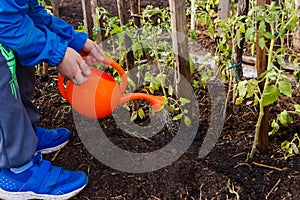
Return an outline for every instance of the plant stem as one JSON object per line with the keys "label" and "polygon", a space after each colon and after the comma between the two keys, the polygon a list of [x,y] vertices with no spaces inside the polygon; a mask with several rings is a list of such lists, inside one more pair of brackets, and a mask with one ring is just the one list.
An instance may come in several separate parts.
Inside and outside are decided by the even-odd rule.
{"label": "plant stem", "polygon": [[[251,159],[253,158],[255,153],[256,153],[259,140],[260,130],[262,123],[263,118],[265,113],[264,112],[264,107],[262,103],[263,103],[264,96],[264,92],[262,92],[261,98],[259,101],[259,116],[256,125],[254,142],[250,153],[250,157]],[[275,39],[271,39],[270,42],[270,47],[268,53],[268,58],[267,69],[269,72],[272,68],[272,60],[273,50],[275,43]],[[267,76],[264,84],[263,91],[264,91],[267,86],[268,86],[270,81],[268,77]],[[273,35],[274,33],[274,24],[270,24],[271,32]]]}
{"label": "plant stem", "polygon": [[232,84],[233,80],[232,80],[233,78],[232,71],[229,71],[229,84],[228,88],[227,95],[225,102],[225,106],[223,114],[223,119],[225,119],[226,115],[226,113],[228,105],[229,99],[230,99],[231,89],[233,87]]}
{"label": "plant stem", "polygon": [[[152,41],[154,45],[154,49],[155,59],[157,63],[157,66],[161,75],[163,74],[163,70],[160,63],[159,58],[157,46],[156,41],[157,36],[155,33],[155,37],[152,37]],[[165,90],[165,86],[163,82],[163,78],[161,78],[160,81],[161,86],[163,93],[166,98],[167,95]]]}
{"label": "plant stem", "polygon": [[259,137],[259,133],[262,121],[264,114],[264,107],[262,105],[262,98],[259,102],[259,116],[256,124],[255,135],[254,142],[252,146],[252,148],[250,154],[250,158],[253,159],[255,152],[256,154],[258,142]]}

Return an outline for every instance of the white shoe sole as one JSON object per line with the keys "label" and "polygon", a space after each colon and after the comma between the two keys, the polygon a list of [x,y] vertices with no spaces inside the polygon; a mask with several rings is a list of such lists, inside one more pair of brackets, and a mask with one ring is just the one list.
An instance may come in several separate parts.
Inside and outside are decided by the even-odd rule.
{"label": "white shoe sole", "polygon": [[65,141],[65,142],[57,146],[50,148],[48,148],[40,150],[38,151],[41,152],[43,154],[49,154],[55,151],[57,151],[65,146],[68,142],[69,141]]}
{"label": "white shoe sole", "polygon": [[66,194],[60,195],[53,195],[41,194],[37,194],[31,191],[25,192],[9,192],[5,191],[0,188],[0,199],[7,200],[27,200],[34,199],[53,200],[66,200],[71,198],[75,196],[82,190],[83,190],[87,183],[85,185],[78,189],[72,192]]}

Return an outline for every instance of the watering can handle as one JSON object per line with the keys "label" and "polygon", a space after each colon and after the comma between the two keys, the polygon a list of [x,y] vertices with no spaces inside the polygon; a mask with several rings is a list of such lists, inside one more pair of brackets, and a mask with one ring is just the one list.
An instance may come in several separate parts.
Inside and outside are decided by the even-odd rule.
{"label": "watering can handle", "polygon": [[58,76],[58,87],[59,91],[63,97],[63,98],[67,100],[66,89],[65,91],[64,82],[64,78],[60,73]]}
{"label": "watering can handle", "polygon": [[117,70],[120,75],[122,79],[122,84],[121,82],[120,89],[120,90],[122,94],[125,90],[127,86],[127,77],[124,70],[118,63],[113,60],[106,57],[104,57],[103,63],[111,66]]}

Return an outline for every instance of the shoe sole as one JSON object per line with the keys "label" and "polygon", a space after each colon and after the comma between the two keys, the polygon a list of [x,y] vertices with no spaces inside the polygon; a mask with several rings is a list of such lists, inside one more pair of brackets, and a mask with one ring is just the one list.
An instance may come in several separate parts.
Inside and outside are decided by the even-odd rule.
{"label": "shoe sole", "polygon": [[68,142],[69,141],[65,141],[65,142],[57,146],[49,148],[39,150],[38,152],[41,152],[43,154],[49,154],[55,151],[57,151],[64,147]]}
{"label": "shoe sole", "polygon": [[77,195],[80,191],[84,189],[87,184],[87,181],[85,185],[84,185],[80,188],[69,193],[61,195],[56,195],[38,194],[31,191],[25,192],[11,192],[5,191],[0,188],[0,199],[7,200],[29,200],[33,199],[52,200],[66,200],[71,198]]}

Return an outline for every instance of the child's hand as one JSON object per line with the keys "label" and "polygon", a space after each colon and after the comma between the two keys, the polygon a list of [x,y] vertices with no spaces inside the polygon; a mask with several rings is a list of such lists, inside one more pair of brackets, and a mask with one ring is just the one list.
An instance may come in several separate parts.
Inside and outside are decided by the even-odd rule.
{"label": "child's hand", "polygon": [[90,64],[96,65],[104,59],[104,54],[100,48],[96,43],[89,39],[88,38],[84,45],[80,53],[86,56],[86,58],[85,60],[88,65],[92,65]]}
{"label": "child's hand", "polygon": [[80,85],[87,81],[88,77],[91,72],[87,64],[86,63],[78,53],[73,49],[68,47],[66,51],[65,55],[62,61],[57,67],[58,67],[58,71],[65,77],[69,79],[76,85]]}

